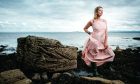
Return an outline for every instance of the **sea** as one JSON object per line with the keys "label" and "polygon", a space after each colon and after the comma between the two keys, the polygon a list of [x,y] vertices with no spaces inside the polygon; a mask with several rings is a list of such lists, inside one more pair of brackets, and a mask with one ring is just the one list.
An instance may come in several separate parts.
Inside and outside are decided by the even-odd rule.
{"label": "sea", "polygon": [[[78,47],[79,50],[83,50],[83,47],[85,42],[88,37],[88,34],[84,32],[0,32],[0,45],[9,45],[7,46],[12,47],[16,49],[17,45],[17,38],[24,37],[29,36],[27,35],[34,36],[49,38],[58,40],[64,45],[73,46]],[[108,43],[111,48],[112,46],[112,49],[116,49],[117,46],[118,48],[118,46],[123,49],[125,49],[131,47],[140,47],[140,40],[134,40],[133,37],[140,37],[140,31],[116,31],[114,32],[108,32]]]}

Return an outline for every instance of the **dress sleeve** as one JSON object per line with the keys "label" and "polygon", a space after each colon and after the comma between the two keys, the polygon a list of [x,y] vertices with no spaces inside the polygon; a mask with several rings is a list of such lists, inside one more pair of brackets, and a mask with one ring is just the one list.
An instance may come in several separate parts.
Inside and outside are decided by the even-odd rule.
{"label": "dress sleeve", "polygon": [[105,38],[104,45],[108,45],[108,32],[107,21],[105,19],[106,27],[105,34]]}

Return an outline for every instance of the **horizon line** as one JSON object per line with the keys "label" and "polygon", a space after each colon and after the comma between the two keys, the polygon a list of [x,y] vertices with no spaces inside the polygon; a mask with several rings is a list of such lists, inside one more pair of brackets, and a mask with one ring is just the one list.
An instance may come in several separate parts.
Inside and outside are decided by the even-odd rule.
{"label": "horizon line", "polygon": [[[42,32],[46,33],[44,32],[49,32],[52,33],[50,32],[54,33],[57,32],[55,33],[59,32],[66,33],[75,32],[79,32],[84,33],[84,31],[39,31],[40,32],[44,33]],[[10,32],[11,31],[5,31],[1,32],[0,30],[0,33],[25,33],[23,32],[27,33],[30,32],[28,33],[32,32],[36,33],[35,32],[37,33],[38,31],[22,31],[18,32],[14,31]],[[124,30],[123,31],[121,30],[117,31],[107,31],[110,32],[140,32],[140,31],[136,30],[130,30],[132,31]]]}

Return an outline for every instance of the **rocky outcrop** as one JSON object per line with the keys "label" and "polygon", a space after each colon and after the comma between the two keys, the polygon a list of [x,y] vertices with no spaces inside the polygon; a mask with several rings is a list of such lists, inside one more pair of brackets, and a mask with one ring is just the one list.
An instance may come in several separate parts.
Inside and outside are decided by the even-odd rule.
{"label": "rocky outcrop", "polygon": [[46,38],[33,36],[28,36],[26,37],[22,37],[17,39],[18,44],[17,49],[17,60],[20,64],[20,67],[25,70],[45,71],[50,72],[55,72],[64,71],[72,69],[77,68],[77,47],[71,46],[62,45],[58,40]]}
{"label": "rocky outcrop", "polygon": [[25,76],[23,72],[18,69],[13,69],[15,70],[11,70],[5,71],[0,73],[0,84],[31,84],[32,81]]}

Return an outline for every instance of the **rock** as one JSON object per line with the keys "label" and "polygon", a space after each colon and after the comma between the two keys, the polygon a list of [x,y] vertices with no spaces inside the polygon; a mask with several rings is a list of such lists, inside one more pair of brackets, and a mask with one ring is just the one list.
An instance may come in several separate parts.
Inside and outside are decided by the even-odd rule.
{"label": "rock", "polygon": [[46,72],[43,72],[41,76],[43,80],[48,80],[48,77]]}
{"label": "rock", "polygon": [[10,47],[7,45],[0,45],[0,55],[6,55],[11,54],[16,52],[16,49],[14,47]]}
{"label": "rock", "polygon": [[110,80],[98,77],[81,77],[81,80],[87,81],[88,83],[88,81],[97,83],[102,84],[125,84],[125,83],[119,80]]}
{"label": "rock", "polygon": [[17,50],[17,55],[18,55],[17,60],[20,64],[20,67],[24,70],[32,70],[41,71],[52,72],[56,72],[68,70],[72,69],[77,68],[77,47],[71,46],[67,46],[63,45],[57,40],[47,38],[32,36],[28,36],[26,37],[22,37],[17,39],[18,43]]}
{"label": "rock", "polygon": [[[15,84],[13,83],[17,84],[30,84],[31,82],[31,80],[26,77],[23,72],[22,72],[18,69],[13,69],[15,70],[11,70],[5,71],[0,73],[0,80],[2,84]],[[17,83],[17,82],[18,82],[19,83]],[[23,83],[23,82],[24,82],[25,83]]]}
{"label": "rock", "polygon": [[110,80],[98,77],[76,77],[71,74],[67,72],[64,73],[60,75],[60,76],[50,82],[52,82],[52,84],[123,84],[125,83],[119,80]]}
{"label": "rock", "polygon": [[140,40],[140,37],[135,37],[132,39],[136,40]]}
{"label": "rock", "polygon": [[69,75],[71,74],[66,72],[61,74],[50,82],[53,84],[73,84],[71,83],[75,84],[77,83],[74,83],[74,77],[71,75]]}
{"label": "rock", "polygon": [[113,64],[113,66],[117,72],[113,74],[117,74],[113,76],[114,75],[107,75],[105,76],[106,78],[119,79],[123,81],[125,81],[125,83],[130,84],[137,84],[135,83],[140,82],[140,78],[136,78],[139,76],[140,76],[140,74],[138,73],[140,70],[140,68],[137,67],[140,67],[139,63],[140,57],[140,49],[138,48],[133,48],[135,49],[129,48],[126,49],[119,52],[115,51],[115,56],[116,54]]}
{"label": "rock", "polygon": [[4,71],[18,68],[16,58],[16,53],[11,53],[13,54],[10,54],[6,55],[8,54],[0,55],[0,72]]}
{"label": "rock", "polygon": [[40,74],[38,73],[34,73],[34,77],[33,75],[32,80],[41,80]]}
{"label": "rock", "polygon": [[0,45],[0,52],[4,51],[5,48],[9,46],[7,45]]}
{"label": "rock", "polygon": [[64,72],[63,74],[65,75],[65,74],[71,77],[74,75],[68,72]]}
{"label": "rock", "polygon": [[53,74],[51,79],[55,79],[59,77],[61,74],[62,73],[55,73]]}
{"label": "rock", "polygon": [[47,84],[53,84],[50,82],[46,82],[48,83],[44,83]]}
{"label": "rock", "polygon": [[15,84],[32,84],[32,81],[30,79],[26,79],[26,78],[22,80],[20,80],[14,83]]}
{"label": "rock", "polygon": [[121,49],[118,45],[115,50],[115,51],[119,51],[119,52],[123,50],[124,49]]}

